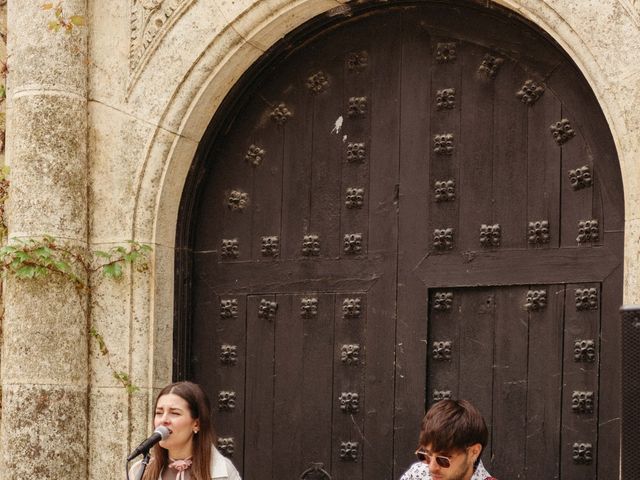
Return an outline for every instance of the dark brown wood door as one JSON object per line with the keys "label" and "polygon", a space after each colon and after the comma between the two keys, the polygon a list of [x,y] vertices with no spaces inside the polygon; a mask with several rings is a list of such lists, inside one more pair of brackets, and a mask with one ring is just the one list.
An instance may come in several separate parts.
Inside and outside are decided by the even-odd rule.
{"label": "dark brown wood door", "polygon": [[280,478],[395,479],[411,464],[421,416],[434,400],[447,396],[468,398],[479,406],[491,428],[491,440],[483,459],[497,478],[617,478],[619,444],[617,310],[622,300],[623,197],[616,154],[606,122],[583,77],[551,41],[501,9],[456,2],[420,2],[391,7],[357,7],[344,16],[322,18],[286,39],[232,93],[198,154],[184,194],[177,266],[176,375],[202,383],[213,400],[220,447],[250,480]]}

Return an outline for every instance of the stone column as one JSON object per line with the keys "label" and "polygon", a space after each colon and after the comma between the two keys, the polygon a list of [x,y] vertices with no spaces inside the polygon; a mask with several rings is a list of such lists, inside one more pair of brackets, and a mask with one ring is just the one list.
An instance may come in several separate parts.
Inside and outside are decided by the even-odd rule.
{"label": "stone column", "polygon": [[[7,213],[10,238],[30,238],[50,235],[72,247],[87,248],[87,33],[85,26],[73,26],[68,33],[64,27],[55,32],[49,28],[56,19],[55,9],[42,10],[43,1],[8,0],[8,39],[9,65],[7,109],[7,163],[10,168],[10,187]],[[68,280],[51,276],[38,280],[17,280],[9,275],[5,282],[2,362],[1,367],[2,395],[1,445],[2,453],[1,478],[6,479],[87,479],[88,364],[87,294],[76,291]],[[73,15],[86,16],[86,0],[65,0],[59,3],[63,9],[60,20],[67,21]]]}

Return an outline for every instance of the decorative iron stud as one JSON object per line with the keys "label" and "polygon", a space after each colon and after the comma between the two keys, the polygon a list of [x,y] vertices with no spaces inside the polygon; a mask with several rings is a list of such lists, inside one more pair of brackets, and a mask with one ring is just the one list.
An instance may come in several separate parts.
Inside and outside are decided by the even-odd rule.
{"label": "decorative iron stud", "polygon": [[347,161],[350,163],[363,163],[366,158],[366,148],[365,143],[361,142],[353,143],[355,142],[349,142],[347,145]]}
{"label": "decorative iron stud", "polygon": [[345,461],[356,462],[358,458],[358,442],[341,442],[340,449],[340,460]]}
{"label": "decorative iron stud", "polygon": [[544,290],[528,290],[527,295],[526,302],[524,306],[528,311],[535,311],[540,310],[546,307],[547,303],[547,291],[543,289]]}
{"label": "decorative iron stud", "polygon": [[438,63],[445,63],[454,62],[456,59],[456,42],[438,42],[436,50],[436,59]]}
{"label": "decorative iron stud", "polygon": [[598,220],[593,219],[591,220],[582,220],[578,222],[578,235],[575,240],[580,244],[591,242],[597,242],[599,239],[599,224]]}
{"label": "decorative iron stud", "polygon": [[583,289],[575,289],[575,300],[576,310],[582,311],[583,310],[598,310],[598,290],[595,288],[585,288]]}
{"label": "decorative iron stud", "polygon": [[454,244],[454,232],[453,228],[446,228],[442,229],[434,229],[433,236],[433,245],[436,250],[449,250],[453,248]]}
{"label": "decorative iron stud", "polygon": [[239,241],[236,237],[232,239],[222,239],[221,250],[221,254],[222,258],[238,258],[239,254]]}
{"label": "decorative iron stud", "polygon": [[357,254],[361,253],[362,249],[362,233],[352,233],[350,234],[345,234],[343,243],[344,247],[344,252],[347,254]]}
{"label": "decorative iron stud", "polygon": [[454,148],[454,137],[452,133],[443,133],[442,134],[438,134],[433,137],[434,154],[442,155],[452,155]]}
{"label": "decorative iron stud", "polygon": [[456,196],[456,187],[455,180],[449,179],[450,180],[435,181],[434,187],[435,195],[435,201],[438,202],[454,201]]}
{"label": "decorative iron stud", "polygon": [[227,201],[227,205],[229,209],[233,211],[238,210],[243,210],[247,206],[248,202],[248,193],[237,190],[232,190],[229,195]]}
{"label": "decorative iron stud", "polygon": [[265,150],[257,146],[252,144],[249,148],[247,153],[244,159],[252,165],[252,166],[256,167],[261,165],[265,156],[266,152]]}
{"label": "decorative iron stud", "polygon": [[307,318],[311,318],[317,316],[318,310],[318,299],[314,297],[312,298],[302,298],[300,307],[301,311],[301,316]]}
{"label": "decorative iron stud", "polygon": [[585,188],[592,186],[592,177],[591,172],[589,166],[586,165],[579,168],[575,169],[569,171],[569,178],[572,189],[576,191]]}
{"label": "decorative iron stud", "polygon": [[568,119],[563,119],[551,125],[550,128],[554,139],[558,145],[562,145],[568,141],[575,136],[575,132],[572,127]]}
{"label": "decorative iron stud", "polygon": [[276,124],[281,126],[285,124],[292,115],[292,112],[288,109],[284,103],[279,103],[273,110],[270,115],[271,118]]}
{"label": "decorative iron stud", "polygon": [[504,62],[504,59],[490,54],[485,54],[482,62],[477,72],[484,75],[490,79],[494,79],[496,76],[501,66]]}
{"label": "decorative iron stud", "polygon": [[532,105],[541,97],[545,90],[543,85],[539,84],[532,80],[526,80],[526,81],[519,91],[516,93],[516,97],[524,103],[528,105]]}
{"label": "decorative iron stud", "polygon": [[455,106],[455,95],[456,93],[454,88],[446,88],[448,89],[437,90],[436,95],[436,104],[437,110],[453,109]]}
{"label": "decorative iron stud", "polygon": [[593,457],[593,448],[591,443],[573,443],[573,456],[572,456],[574,464],[591,464]]}
{"label": "decorative iron stud", "polygon": [[594,363],[596,357],[595,344],[594,340],[579,340],[574,341],[574,360],[577,362]]}
{"label": "decorative iron stud", "polygon": [[232,457],[235,450],[235,442],[233,437],[219,437],[217,443],[217,447],[220,452],[226,457]]}
{"label": "decorative iron stud", "polygon": [[303,237],[302,248],[302,254],[305,256],[319,256],[320,252],[320,241],[318,235],[310,234],[312,235],[306,235]]}
{"label": "decorative iron stud", "polygon": [[359,52],[353,52],[348,55],[346,61],[349,72],[354,73],[359,73],[363,71],[368,65],[368,53],[365,51],[361,51]]}
{"label": "decorative iron stud", "polygon": [[342,308],[343,314],[343,318],[355,318],[360,317],[361,313],[361,298],[358,297],[354,298],[344,298]]}
{"label": "decorative iron stud", "polygon": [[355,365],[359,363],[360,346],[357,344],[346,344],[341,346],[341,362],[350,365]]}
{"label": "decorative iron stud", "polygon": [[237,299],[233,298],[234,299],[222,299],[220,303],[220,317],[223,319],[237,318],[238,312],[238,303]]}
{"label": "decorative iron stud", "polygon": [[432,399],[433,402],[442,401],[440,400],[450,399],[452,398],[452,394],[451,390],[433,390]]}
{"label": "decorative iron stud", "polygon": [[480,228],[480,246],[487,248],[492,247],[496,247],[500,246],[501,238],[501,228],[499,224],[488,225],[483,223]]}
{"label": "decorative iron stud", "polygon": [[437,341],[433,343],[432,356],[434,360],[451,360],[452,348],[452,341]]}
{"label": "decorative iron stud", "polygon": [[588,414],[593,413],[593,391],[574,391],[572,394],[572,409],[574,413],[579,414]]}
{"label": "decorative iron stud", "polygon": [[351,209],[362,208],[364,201],[364,188],[358,188],[352,187],[346,189],[346,195],[345,206]]}
{"label": "decorative iron stud", "polygon": [[533,221],[528,223],[528,242],[531,244],[545,244],[549,243],[550,239],[549,222],[546,220],[541,220],[537,221]]}
{"label": "decorative iron stud", "polygon": [[435,292],[433,299],[433,308],[440,311],[449,310],[451,309],[453,300],[453,292]]}
{"label": "decorative iron stud", "polygon": [[324,72],[320,71],[308,77],[306,84],[307,88],[314,94],[318,94],[326,90],[329,86],[329,82],[327,76]]}
{"label": "decorative iron stud", "polygon": [[269,257],[277,257],[279,254],[279,236],[264,236],[261,240],[262,244],[261,249],[262,256]]}
{"label": "decorative iron stud", "polygon": [[218,395],[218,409],[221,411],[230,411],[234,409],[236,405],[236,393],[232,391],[220,391]]}
{"label": "decorative iron stud", "polygon": [[235,365],[237,362],[237,346],[224,344],[225,345],[221,345],[220,352],[220,363],[227,365]]}
{"label": "decorative iron stud", "polygon": [[340,408],[343,413],[350,414],[358,413],[359,409],[359,397],[358,393],[352,392],[342,392],[338,399]]}
{"label": "decorative iron stud", "polygon": [[272,320],[275,316],[278,308],[277,302],[269,300],[262,298],[258,307],[258,317],[264,319]]}
{"label": "decorative iron stud", "polygon": [[365,117],[367,110],[367,99],[366,95],[361,97],[349,97],[348,104],[347,113],[349,117]]}

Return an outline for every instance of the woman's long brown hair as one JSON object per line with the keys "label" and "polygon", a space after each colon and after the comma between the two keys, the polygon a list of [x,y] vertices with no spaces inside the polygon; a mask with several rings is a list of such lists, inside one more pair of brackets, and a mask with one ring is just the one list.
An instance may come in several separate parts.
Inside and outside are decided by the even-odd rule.
{"label": "woman's long brown hair", "polygon": [[[174,394],[182,398],[187,402],[192,418],[199,420],[199,432],[193,435],[192,459],[193,463],[190,472],[193,480],[210,480],[212,444],[217,440],[212,427],[210,405],[208,398],[200,386],[191,382],[178,382],[165,386],[157,396],[154,406],[154,416],[159,398],[167,394]],[[157,444],[153,447],[152,454],[153,458],[145,472],[143,480],[158,480],[162,471],[167,467],[169,459],[167,450]]]}

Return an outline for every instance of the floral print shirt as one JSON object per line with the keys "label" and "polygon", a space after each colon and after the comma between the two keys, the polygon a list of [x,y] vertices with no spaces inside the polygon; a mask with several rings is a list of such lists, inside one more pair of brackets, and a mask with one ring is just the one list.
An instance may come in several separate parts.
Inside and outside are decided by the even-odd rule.
{"label": "floral print shirt", "polygon": [[[431,480],[431,478],[428,465],[422,462],[416,462],[401,476],[400,480]],[[495,480],[487,471],[481,461],[480,461],[471,479],[472,480]]]}

